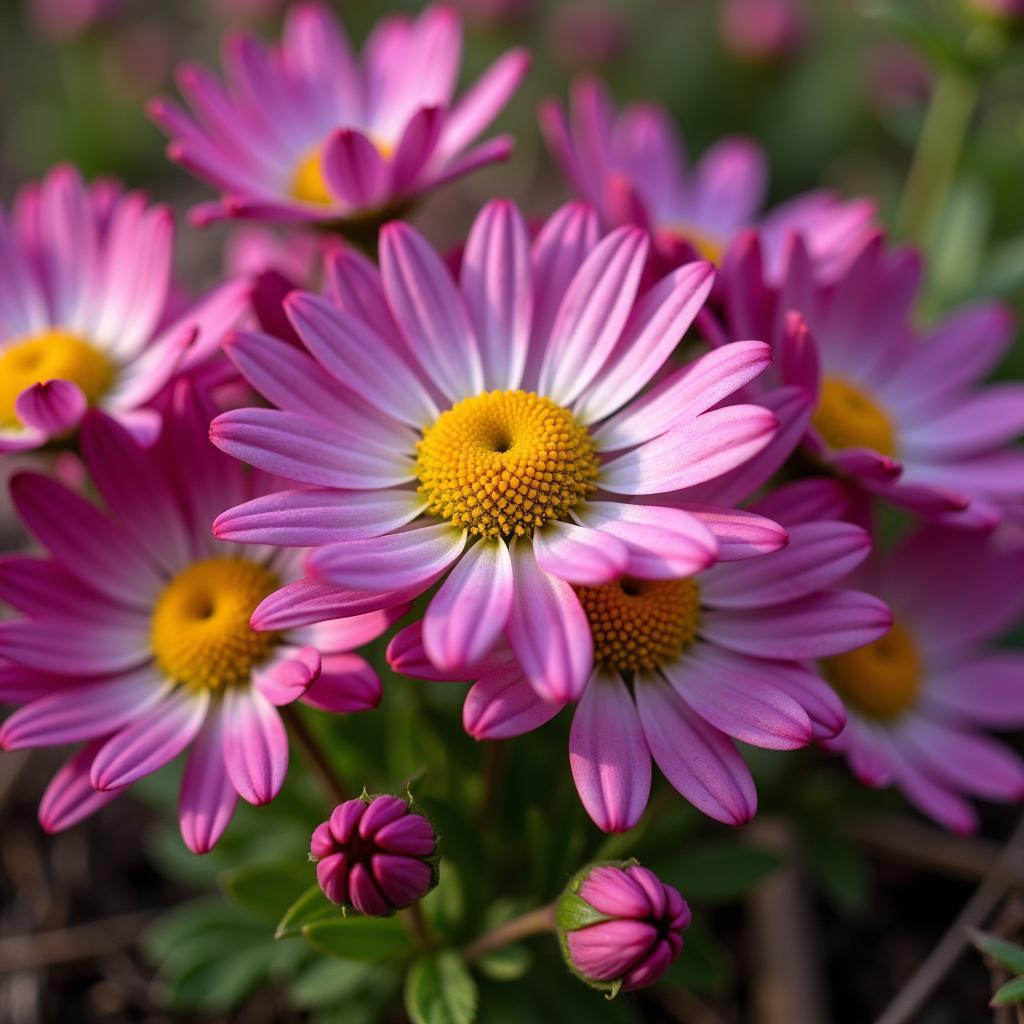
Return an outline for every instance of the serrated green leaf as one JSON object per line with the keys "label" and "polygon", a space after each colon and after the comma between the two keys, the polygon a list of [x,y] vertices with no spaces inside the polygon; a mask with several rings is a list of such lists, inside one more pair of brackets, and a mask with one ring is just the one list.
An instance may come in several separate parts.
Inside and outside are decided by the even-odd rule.
{"label": "serrated green leaf", "polygon": [[1019,977],[1011,980],[1001,987],[993,996],[990,1002],[990,1006],[997,1007],[1015,1004],[1024,1001],[1024,978]]}
{"label": "serrated green leaf", "polygon": [[313,947],[321,952],[346,960],[379,961],[402,955],[410,950],[410,937],[397,917],[379,918],[350,915],[336,921],[314,922],[303,927],[302,932]]}
{"label": "serrated green leaf", "polygon": [[335,919],[341,916],[341,909],[329,901],[318,885],[314,884],[292,903],[278,923],[274,936],[275,939],[282,939],[299,935],[305,925],[318,921]]}
{"label": "serrated green leaf", "polygon": [[477,997],[476,984],[460,956],[451,950],[416,959],[407,976],[405,988],[405,1006],[414,1024],[472,1024],[476,1017]]}
{"label": "serrated green leaf", "polygon": [[254,915],[277,923],[286,911],[308,888],[311,870],[308,863],[288,860],[246,866],[222,873],[219,880],[222,889],[236,904]]}
{"label": "serrated green leaf", "polygon": [[976,931],[972,935],[972,940],[975,946],[983,953],[990,957],[1014,975],[1024,975],[1024,948],[992,934]]}
{"label": "serrated green leaf", "polygon": [[527,973],[531,965],[532,956],[527,946],[517,943],[513,943],[500,948],[480,958],[474,963],[478,970],[487,977],[495,981],[508,982],[517,980]]}

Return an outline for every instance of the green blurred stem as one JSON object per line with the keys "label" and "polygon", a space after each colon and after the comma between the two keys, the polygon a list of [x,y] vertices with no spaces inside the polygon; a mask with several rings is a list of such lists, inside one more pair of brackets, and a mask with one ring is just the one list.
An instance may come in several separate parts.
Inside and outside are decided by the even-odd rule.
{"label": "green blurred stem", "polygon": [[464,948],[462,952],[463,958],[467,963],[471,963],[490,953],[511,943],[533,935],[556,930],[556,911],[555,904],[551,903],[507,921],[475,940]]}
{"label": "green blurred stem", "polygon": [[908,240],[925,248],[930,241],[938,219],[946,205],[969,122],[978,96],[978,83],[959,70],[949,69],[942,74],[934,89],[902,195],[898,217],[899,228]]}
{"label": "green blurred stem", "polygon": [[302,750],[313,771],[319,778],[330,798],[336,803],[340,803],[349,798],[349,793],[343,779],[299,712],[292,704],[280,709],[287,726],[293,737]]}
{"label": "green blurred stem", "polygon": [[423,915],[420,903],[418,902],[400,912],[400,917],[419,948],[423,950],[430,950],[434,944],[430,929]]}

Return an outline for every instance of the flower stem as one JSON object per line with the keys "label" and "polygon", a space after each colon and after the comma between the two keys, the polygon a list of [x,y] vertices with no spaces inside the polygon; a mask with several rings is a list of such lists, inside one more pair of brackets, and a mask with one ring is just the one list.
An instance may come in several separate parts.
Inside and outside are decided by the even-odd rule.
{"label": "flower stem", "polygon": [[424,950],[429,950],[433,945],[433,941],[429,927],[423,915],[420,903],[416,902],[400,913],[401,917],[417,945]]}
{"label": "flower stem", "polygon": [[462,951],[463,959],[469,963],[479,959],[485,955],[508,944],[533,935],[556,930],[556,915],[555,904],[551,903],[531,911],[503,923],[466,946]]}
{"label": "flower stem", "polygon": [[328,757],[321,745],[299,713],[292,705],[280,708],[282,715],[293,737],[302,749],[307,760],[331,799],[337,803],[342,802],[348,798],[349,793],[343,779]]}
{"label": "flower stem", "polygon": [[961,71],[951,69],[944,72],[935,86],[904,188],[898,214],[898,225],[908,240],[925,248],[931,239],[938,219],[944,209],[955,175],[956,167],[978,92],[978,84]]}

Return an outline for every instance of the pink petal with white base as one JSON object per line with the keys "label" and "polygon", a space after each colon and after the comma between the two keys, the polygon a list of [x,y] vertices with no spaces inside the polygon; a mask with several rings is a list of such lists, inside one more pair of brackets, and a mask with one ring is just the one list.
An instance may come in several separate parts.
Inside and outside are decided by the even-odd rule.
{"label": "pink petal with white base", "polygon": [[322,659],[320,674],[312,683],[301,699],[304,704],[324,711],[336,713],[352,713],[378,707],[382,694],[380,680],[375,669],[359,655],[347,653],[325,655]]}
{"label": "pink petal with white base", "polygon": [[404,224],[393,222],[385,227],[380,233],[380,255],[382,278],[386,296],[411,350],[437,387],[453,401],[483,390],[483,369],[478,348],[463,302],[447,269],[431,246],[415,230]]}
{"label": "pink petal with white base", "polygon": [[671,374],[626,408],[596,429],[594,436],[604,450],[618,450],[646,442],[685,422],[689,422],[738,390],[763,372],[772,359],[770,346],[758,341],[739,341],[713,350],[687,366]]}
{"label": "pink petal with white base", "polygon": [[641,725],[652,756],[667,779],[684,797],[705,814],[726,824],[739,825],[751,819],[757,808],[756,791],[749,771],[733,744],[725,735],[705,722],[661,678],[651,677],[639,681],[635,693]]}
{"label": "pink petal with white base", "polygon": [[585,260],[569,286],[559,307],[539,377],[539,391],[563,405],[569,405],[596,376],[617,341],[632,308],[648,248],[645,234],[635,227],[627,226],[614,231],[603,239]]}
{"label": "pink petal with white base", "polygon": [[592,677],[585,690],[573,718],[569,741],[569,759],[574,780],[582,803],[593,821],[605,832],[626,832],[639,821],[647,804],[651,783],[650,756],[633,700],[621,678],[599,672]]}
{"label": "pink petal with white base", "polygon": [[90,776],[94,787],[100,790],[121,788],[161,768],[185,749],[202,726],[210,704],[209,690],[192,691],[184,687],[178,687],[111,737],[95,757]]}
{"label": "pink petal with white base", "polygon": [[95,813],[122,794],[120,790],[97,791],[91,784],[90,771],[94,757],[105,742],[105,738],[100,738],[86,745],[61,767],[51,780],[40,801],[38,819],[41,826],[47,833],[53,834],[69,828]]}
{"label": "pink petal with white base", "polygon": [[233,786],[241,797],[249,803],[257,805],[265,804],[274,798],[282,785],[288,767],[288,743],[283,723],[276,709],[261,693],[234,688],[228,691],[224,699],[223,744],[225,765]]}
{"label": "pink petal with white base", "polygon": [[451,571],[431,601],[424,616],[423,641],[430,660],[442,671],[481,661],[502,636],[512,608],[513,594],[512,561],[506,544],[501,538],[478,540]]}
{"label": "pink petal with white base", "polygon": [[307,560],[307,570],[312,577],[335,586],[370,591],[398,591],[428,585],[457,559],[466,545],[467,533],[448,524],[435,524],[373,538],[364,538],[330,545],[314,550]]}
{"label": "pink petal with white base", "polygon": [[701,612],[701,634],[709,640],[740,653],[772,659],[801,659],[831,656],[861,647],[885,635],[892,623],[892,614],[883,602],[869,594],[846,590],[822,593],[777,606],[748,610],[708,609]]}
{"label": "pink petal with white base", "polygon": [[710,480],[742,464],[767,446],[778,431],[778,421],[774,414],[759,406],[737,405],[709,411],[610,461],[602,470],[599,483],[607,490],[621,494],[651,494],[682,489]]}
{"label": "pink petal with white base", "polygon": [[628,546],[608,532],[574,524],[555,521],[533,532],[534,555],[541,569],[571,584],[595,586],[610,582],[623,574],[631,562],[631,552]]}
{"label": "pink petal with white base", "polygon": [[167,691],[168,685],[153,668],[147,667],[136,672],[105,681],[58,691],[40,697],[11,714],[0,727],[0,746],[7,750],[21,749],[26,747],[57,745],[91,739],[122,727],[160,701]]}
{"label": "pink petal with white base", "polygon": [[515,583],[513,605],[507,627],[507,639],[527,679],[542,698],[554,702],[563,702],[578,698],[590,676],[593,662],[593,645],[587,617],[570,585],[542,570],[536,561],[530,545],[518,541],[513,543],[511,551]]}
{"label": "pink petal with white base", "polygon": [[678,345],[706,300],[714,280],[714,271],[709,263],[695,263],[678,268],[644,294],[636,304],[612,355],[599,377],[577,402],[576,415],[584,423],[595,422],[609,415],[636,395],[653,377]]}
{"label": "pink petal with white base", "polygon": [[272,661],[252,671],[252,684],[275,706],[285,706],[302,697],[321,673],[321,659],[319,651],[313,646],[299,647],[282,646],[275,651]]}
{"label": "pink petal with white base", "polygon": [[699,643],[689,650],[677,661],[663,667],[664,674],[689,707],[713,726],[732,737],[766,749],[789,750],[807,745],[813,737],[811,719],[797,701],[775,685],[771,672],[755,659],[721,657],[714,648]]}
{"label": "pink petal with white base", "polygon": [[524,734],[538,728],[554,717],[564,706],[564,702],[543,700],[527,681],[518,665],[506,664],[483,673],[467,693],[463,707],[463,724],[467,733],[479,740],[497,740]]}
{"label": "pink petal with white base", "polygon": [[529,333],[533,309],[529,237],[524,220],[517,207],[507,201],[497,200],[486,205],[474,222],[462,257],[461,289],[479,344],[486,385],[491,388],[514,389],[518,387],[524,373],[530,340]]}
{"label": "pink petal with white base", "polygon": [[706,568],[714,562],[718,549],[715,537],[700,520],[684,510],[652,505],[632,505],[610,502],[589,502],[581,518],[582,522],[600,534],[623,543],[628,551],[628,561],[625,570],[629,575],[646,579],[667,579],[689,576]]}
{"label": "pink petal with white base", "polygon": [[711,607],[732,609],[755,608],[778,604],[804,597],[840,581],[866,558],[871,548],[870,536],[859,527],[844,522],[816,522],[793,525],[789,531],[790,544],[784,549],[761,558],[712,567],[701,579],[701,598]]}
{"label": "pink petal with white base", "polygon": [[397,530],[414,520],[426,505],[416,492],[397,490],[345,491],[321,488],[310,488],[276,492],[258,497],[221,513],[213,523],[213,534],[222,540],[280,546],[317,547],[343,539],[377,536]]}
{"label": "pink petal with white base", "polygon": [[192,744],[183,777],[179,801],[179,821],[182,837],[186,845],[193,853],[204,854],[215,846],[231,819],[237,803],[237,794],[228,775],[224,761],[222,714],[212,710]]}
{"label": "pink petal with white base", "polygon": [[18,419],[28,428],[39,431],[48,436],[55,436],[68,432],[77,425],[87,408],[87,400],[79,387],[71,381],[55,379],[35,384],[20,393],[15,400],[14,411]]}

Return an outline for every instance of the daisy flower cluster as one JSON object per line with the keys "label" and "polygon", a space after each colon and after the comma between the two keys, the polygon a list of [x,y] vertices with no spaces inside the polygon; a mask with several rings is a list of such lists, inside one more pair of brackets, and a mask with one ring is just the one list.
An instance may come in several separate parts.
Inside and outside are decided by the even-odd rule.
{"label": "daisy flower cluster", "polygon": [[[241,800],[259,806],[275,799],[289,770],[289,735],[328,764],[339,752],[315,747],[319,715],[374,717],[385,686],[448,709],[457,690],[463,729],[486,749],[501,741],[552,750],[597,831],[622,834],[644,824],[653,789],[731,827],[758,813],[757,764],[815,744],[870,788],[894,786],[922,813],[958,833],[977,827],[976,799],[1017,803],[1024,797],[1024,760],[992,733],[1024,727],[1024,655],[996,646],[1024,610],[1024,385],[986,382],[1014,334],[1009,311],[990,301],[920,319],[922,255],[887,238],[872,201],[815,190],[766,207],[767,159],[752,140],[726,137],[689,161],[669,113],[648,102],[617,109],[606,85],[587,77],[539,106],[539,129],[564,180],[568,201],[546,216],[501,197],[475,208],[466,238],[432,238],[403,218],[436,188],[510,155],[511,137],[479,138],[515,95],[530,61],[511,49],[459,92],[460,22],[447,6],[380,20],[358,54],[327,7],[301,3],[287,13],[279,42],[229,35],[218,72],[186,63],[176,78],[184,101],[152,99],[147,112],[169,137],[167,155],[215,191],[188,214],[193,225],[244,220],[227,276],[202,298],[184,300],[172,276],[173,215],[144,196],[62,165],[20,191],[0,221],[0,459],[19,461],[8,486],[26,549],[0,559],[0,700],[15,707],[0,726],[3,750],[74,745],[40,799],[39,822],[50,833],[71,827],[184,754],[178,811],[183,842],[198,855],[216,846]],[[388,779],[389,793],[334,792],[311,841],[326,914],[404,914],[444,878],[445,828],[416,803],[417,780]],[[538,928],[557,928],[572,971],[610,993],[651,985],[680,954],[692,913],[678,890],[631,860],[585,866]],[[287,249],[268,243],[264,224],[288,224]]]}

